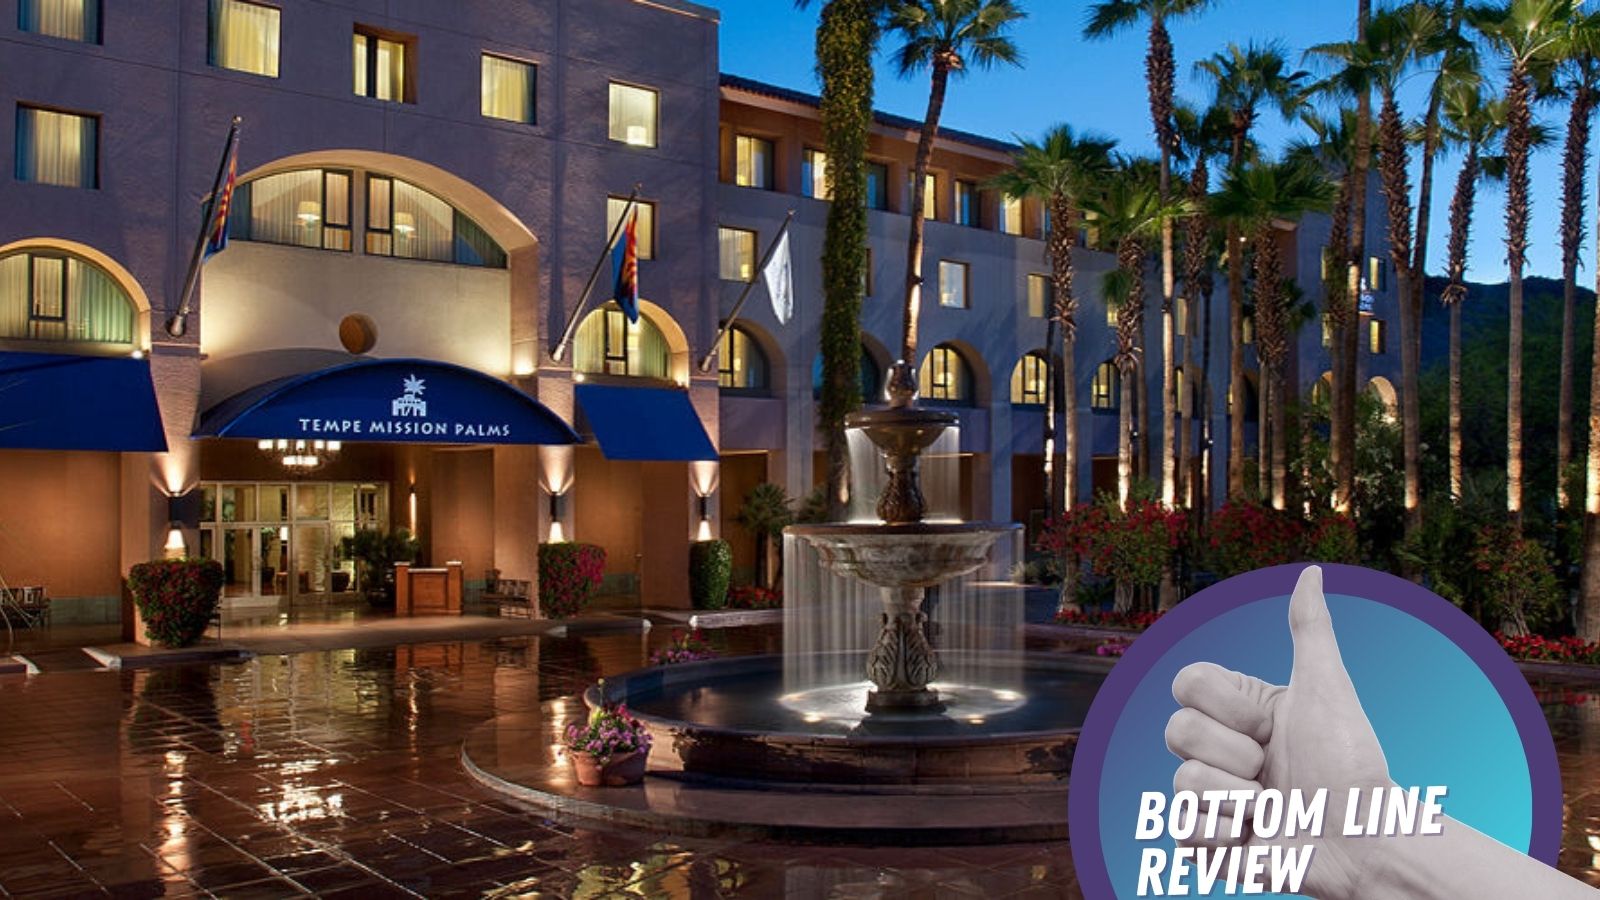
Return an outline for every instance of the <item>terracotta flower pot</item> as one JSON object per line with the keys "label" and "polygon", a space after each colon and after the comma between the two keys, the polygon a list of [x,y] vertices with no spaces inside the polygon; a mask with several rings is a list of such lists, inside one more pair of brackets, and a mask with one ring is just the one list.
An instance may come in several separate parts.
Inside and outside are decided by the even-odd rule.
{"label": "terracotta flower pot", "polygon": [[648,756],[648,751],[636,751],[623,755],[613,756],[603,764],[590,753],[568,750],[568,756],[579,785],[593,787],[601,786],[616,787],[632,785],[640,783],[645,773]]}

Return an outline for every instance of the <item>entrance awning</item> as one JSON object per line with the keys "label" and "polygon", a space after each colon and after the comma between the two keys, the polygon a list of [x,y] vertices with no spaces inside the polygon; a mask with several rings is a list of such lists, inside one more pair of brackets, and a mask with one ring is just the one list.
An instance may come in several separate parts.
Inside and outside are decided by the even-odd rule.
{"label": "entrance awning", "polygon": [[660,461],[683,461],[718,460],[718,454],[688,396],[684,390],[592,384],[578,384],[576,388],[576,399],[605,457],[611,460]]}
{"label": "entrance awning", "polygon": [[0,448],[27,449],[162,452],[168,450],[148,360],[125,357],[101,357],[23,352],[0,352]]}
{"label": "entrance awning", "polygon": [[448,363],[416,359],[365,360],[267,382],[223,400],[204,414],[194,437],[269,439],[314,439],[359,442],[470,444],[574,444],[582,441],[563,420],[532,397],[501,380],[481,372]]}

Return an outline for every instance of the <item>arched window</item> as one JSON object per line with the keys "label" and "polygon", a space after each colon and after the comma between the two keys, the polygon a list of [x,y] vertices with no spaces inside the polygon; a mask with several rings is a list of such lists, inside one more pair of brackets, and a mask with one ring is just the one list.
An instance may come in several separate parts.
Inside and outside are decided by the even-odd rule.
{"label": "arched window", "polygon": [[1015,405],[1042,405],[1046,402],[1049,368],[1047,360],[1041,353],[1032,352],[1023,356],[1018,362],[1013,372],[1011,383],[1011,402]]}
{"label": "arched window", "polygon": [[719,344],[718,359],[719,387],[727,390],[763,392],[770,388],[770,367],[766,356],[760,345],[746,329],[736,325],[728,329]]}
{"label": "arched window", "polygon": [[956,349],[948,345],[939,345],[930,350],[923,363],[920,371],[919,386],[920,397],[924,400],[968,404],[973,400],[972,377],[968,366]]}
{"label": "arched window", "polygon": [[1118,408],[1118,398],[1120,374],[1113,362],[1108,360],[1097,367],[1091,386],[1091,409],[1096,410],[1114,410]]}
{"label": "arched window", "polygon": [[49,249],[15,251],[0,258],[0,339],[29,340],[134,345],[137,311],[134,302],[114,279],[94,263],[64,251]]}
{"label": "arched window", "polygon": [[670,349],[662,331],[643,313],[635,324],[629,322],[626,315],[616,303],[610,301],[585,317],[576,334],[573,362],[575,372],[651,378],[664,380],[670,377]]}
{"label": "arched window", "polygon": [[[868,404],[881,401],[882,385],[882,375],[875,360],[867,349],[863,346],[861,356],[859,374],[859,385],[863,402]],[[813,393],[814,397],[820,397],[823,378],[823,365],[821,353],[814,358],[812,370]]]}

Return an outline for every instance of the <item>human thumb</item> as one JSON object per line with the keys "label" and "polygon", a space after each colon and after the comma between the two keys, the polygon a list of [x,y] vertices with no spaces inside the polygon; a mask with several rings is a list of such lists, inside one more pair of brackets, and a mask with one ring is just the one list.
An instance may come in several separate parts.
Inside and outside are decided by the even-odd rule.
{"label": "human thumb", "polygon": [[1293,647],[1292,683],[1325,682],[1335,677],[1345,684],[1349,682],[1334,633],[1323,590],[1322,570],[1317,566],[1308,566],[1300,575],[1290,600],[1289,621]]}

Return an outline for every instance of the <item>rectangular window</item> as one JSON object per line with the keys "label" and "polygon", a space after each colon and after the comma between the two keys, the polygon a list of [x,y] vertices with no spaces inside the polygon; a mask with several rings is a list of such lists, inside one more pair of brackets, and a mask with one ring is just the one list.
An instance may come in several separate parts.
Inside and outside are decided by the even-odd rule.
{"label": "rectangular window", "polygon": [[719,231],[720,276],[722,280],[748,282],[755,278],[756,250],[756,233],[750,230],[721,227]]}
{"label": "rectangular window", "polygon": [[408,58],[414,45],[414,39],[364,29],[358,26],[353,35],[354,94],[392,102],[414,102],[414,90],[410,80],[413,76]]}
{"label": "rectangular window", "polygon": [[1029,317],[1036,318],[1044,318],[1053,305],[1053,284],[1049,277],[1044,275],[1032,274],[1027,277],[1027,312]]}
{"label": "rectangular window", "polygon": [[1174,321],[1174,334],[1179,337],[1187,337],[1187,332],[1189,312],[1187,299],[1182,297],[1175,297],[1173,309]]}
{"label": "rectangular window", "polygon": [[37,255],[31,257],[32,269],[31,275],[32,287],[29,319],[35,322],[63,322],[66,317],[65,287],[66,281],[66,258]]}
{"label": "rectangular window", "polygon": [[1107,300],[1106,305],[1106,323],[1108,327],[1115,328],[1118,323],[1118,311],[1117,307]]}
{"label": "rectangular window", "polygon": [[20,105],[17,109],[15,144],[15,178],[20,181],[71,187],[98,188],[98,117],[55,111]]}
{"label": "rectangular window", "polygon": [[1369,350],[1372,355],[1383,355],[1386,351],[1386,324],[1383,320],[1373,319],[1369,321]]}
{"label": "rectangular window", "polygon": [[979,226],[977,199],[977,186],[970,181],[958,180],[954,184],[954,192],[955,220],[957,224],[969,227],[975,227]]}
{"label": "rectangular window", "polygon": [[941,306],[953,308],[968,308],[969,268],[967,264],[945,260],[939,262],[939,297]]}
{"label": "rectangular window", "polygon": [[1384,291],[1387,287],[1386,283],[1387,267],[1384,260],[1377,256],[1370,256],[1368,260],[1368,267],[1367,278],[1368,288],[1373,291]]}
{"label": "rectangular window", "polygon": [[775,154],[773,141],[746,135],[738,135],[735,140],[736,146],[736,160],[735,183],[739,186],[770,190],[774,189],[774,162]]}
{"label": "rectangular window", "polygon": [[865,202],[869,209],[878,210],[888,210],[888,168],[886,164],[869,162],[866,166],[867,182]]}
{"label": "rectangular window", "polygon": [[18,28],[22,31],[62,39],[97,44],[101,42],[100,19],[101,0],[18,0]]}
{"label": "rectangular window", "polygon": [[210,6],[209,63],[213,66],[275,78],[279,75],[280,29],[280,9],[244,0],[213,0]]}
{"label": "rectangular window", "polygon": [[485,53],[481,55],[481,114],[485,117],[528,124],[536,122],[536,101],[537,67],[530,63]]}
{"label": "rectangular window", "polygon": [[806,149],[803,154],[802,165],[802,195],[816,199],[829,200],[832,196],[831,182],[829,181],[827,154],[823,151],[812,149]]}
{"label": "rectangular window", "polygon": [[937,177],[932,173],[926,173],[924,183],[924,196],[923,219],[928,220],[936,220],[938,211],[937,194]]}
{"label": "rectangular window", "polygon": [[658,106],[660,100],[655,90],[612,82],[609,87],[609,139],[633,146],[653,148],[657,146]]}
{"label": "rectangular window", "polygon": [[[634,206],[637,216],[636,231],[637,251],[639,259],[654,259],[655,216],[655,203],[637,201]],[[608,197],[606,235],[613,234],[627,207],[627,198]],[[617,240],[623,240],[620,232]]]}
{"label": "rectangular window", "polygon": [[351,204],[350,173],[343,171],[308,169],[269,175],[237,186],[230,213],[230,235],[237,239],[343,251],[351,250],[350,208]]}
{"label": "rectangular window", "polygon": [[1001,201],[1001,231],[1007,235],[1023,235],[1023,202],[1021,198],[1002,196]]}

